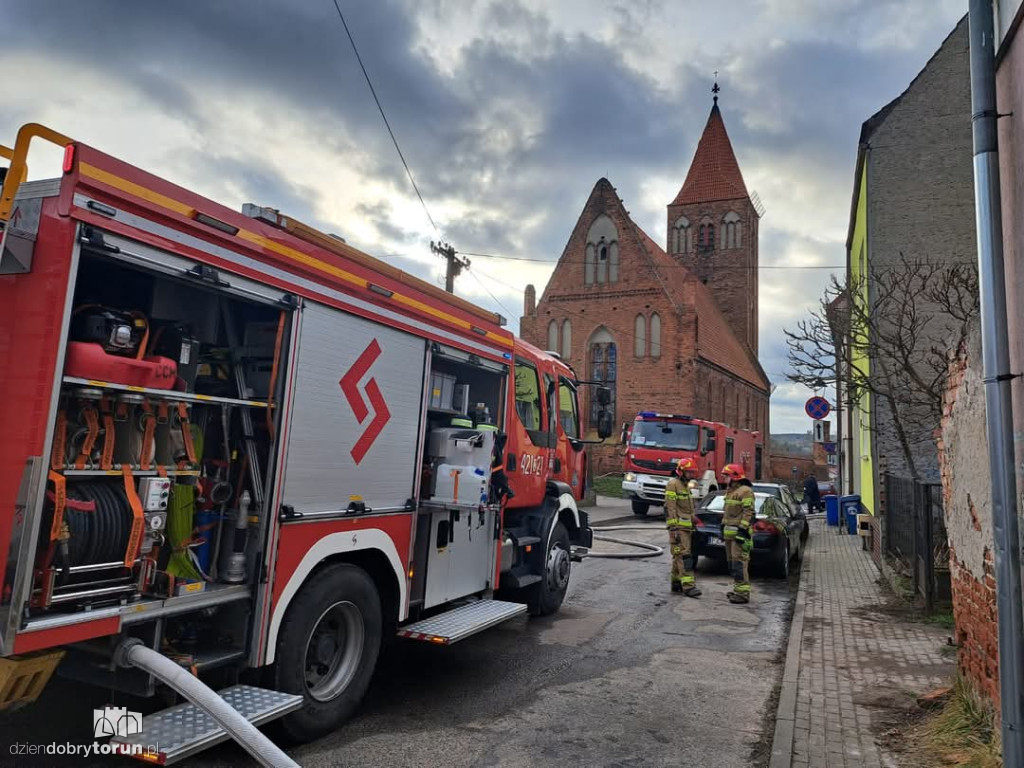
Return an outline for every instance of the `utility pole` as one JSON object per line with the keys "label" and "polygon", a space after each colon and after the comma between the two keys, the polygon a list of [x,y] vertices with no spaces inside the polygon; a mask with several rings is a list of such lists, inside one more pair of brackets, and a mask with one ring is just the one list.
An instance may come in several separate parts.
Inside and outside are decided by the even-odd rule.
{"label": "utility pole", "polygon": [[432,252],[440,256],[446,260],[446,273],[445,290],[449,293],[454,293],[454,280],[461,272],[464,268],[468,268],[471,265],[469,259],[464,257],[460,258],[454,248],[446,243],[436,243],[431,240],[430,247]]}
{"label": "utility pole", "polygon": [[1013,434],[1013,417],[1010,382],[1014,378],[1010,366],[1003,250],[995,77],[994,17],[992,0],[969,0],[969,21],[975,192],[977,225],[982,345],[992,500],[992,517],[996,587],[1003,760],[1006,766],[1024,766],[1024,691],[1021,684],[1024,673],[1024,617],[1022,613],[1021,563]]}

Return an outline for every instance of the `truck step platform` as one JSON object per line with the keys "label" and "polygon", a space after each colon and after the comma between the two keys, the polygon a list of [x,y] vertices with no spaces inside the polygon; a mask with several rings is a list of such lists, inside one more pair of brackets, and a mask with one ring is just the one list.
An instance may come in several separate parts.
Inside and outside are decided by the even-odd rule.
{"label": "truck step platform", "polygon": [[[133,735],[112,737],[109,743],[118,745],[122,754],[151,763],[170,765],[229,739],[229,734],[201,709],[190,703],[183,703],[144,717],[141,732]],[[300,708],[303,702],[302,696],[245,685],[236,685],[217,692],[223,699],[256,726],[267,723]],[[159,749],[157,753],[146,751],[153,747]],[[142,750],[141,755],[137,750],[140,745]]]}
{"label": "truck step platform", "polygon": [[397,634],[401,637],[448,645],[456,642],[526,612],[528,607],[524,604],[494,600],[480,600],[414,623],[399,629]]}

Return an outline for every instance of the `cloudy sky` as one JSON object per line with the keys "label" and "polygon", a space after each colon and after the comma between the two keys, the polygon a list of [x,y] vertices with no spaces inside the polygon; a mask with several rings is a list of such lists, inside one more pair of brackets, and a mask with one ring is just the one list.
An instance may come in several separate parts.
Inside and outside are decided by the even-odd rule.
{"label": "cloudy sky", "polygon": [[[504,314],[516,331],[526,283],[543,287],[597,178],[610,178],[637,222],[661,243],[665,240],[665,207],[681,185],[711,105],[712,72],[719,70],[721,106],[748,188],[758,192],[767,210],[761,231],[761,360],[777,388],[772,400],[772,432],[809,430],[801,407],[809,392],[785,383],[786,359],[781,327],[792,325],[818,300],[833,265],[842,265],[859,124],[903,90],[967,9],[961,0],[338,0],[437,230],[420,205],[377,111],[332,0],[7,0],[0,30],[0,132],[10,142],[18,125],[36,120],[235,208],[248,201],[277,207],[428,279],[439,280],[440,260],[429,252],[429,241],[444,238],[460,250],[545,261],[476,258],[457,284],[458,293]],[[52,171],[53,156],[33,157],[33,177]]]}

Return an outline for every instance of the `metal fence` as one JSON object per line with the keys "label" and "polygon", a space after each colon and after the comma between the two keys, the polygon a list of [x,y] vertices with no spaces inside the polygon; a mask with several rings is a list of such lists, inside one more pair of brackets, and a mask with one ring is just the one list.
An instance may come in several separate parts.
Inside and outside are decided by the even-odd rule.
{"label": "metal fence", "polygon": [[885,553],[902,563],[911,575],[914,590],[924,598],[926,609],[931,610],[936,601],[948,600],[949,594],[949,561],[948,542],[944,523],[941,484],[920,482],[913,479],[888,473],[884,475],[885,493],[884,523],[885,531],[883,540]]}

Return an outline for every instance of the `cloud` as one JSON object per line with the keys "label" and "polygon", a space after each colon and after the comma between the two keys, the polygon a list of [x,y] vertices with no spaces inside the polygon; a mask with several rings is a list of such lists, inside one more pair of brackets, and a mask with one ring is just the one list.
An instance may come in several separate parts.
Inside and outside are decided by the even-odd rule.
{"label": "cloud", "polygon": [[[546,264],[476,256],[457,284],[458,293],[506,315],[515,330],[526,283],[544,285],[597,178],[608,176],[638,224],[664,243],[665,207],[683,181],[710,106],[711,73],[719,71],[722,111],[749,188],[758,191],[768,211],[761,228],[761,262],[770,267],[842,264],[859,124],[903,90],[963,13],[961,0],[722,0],[711,13],[669,0],[477,0],[380,0],[374,3],[342,2],[347,22],[401,147],[440,232],[433,230],[408,181],[331,2],[294,3],[288,0],[128,3],[117,1],[10,0],[0,32],[0,67],[21,75],[0,81],[0,131],[11,137],[19,123],[38,120],[230,206],[252,201],[278,208],[436,282],[442,269],[428,242],[445,237],[461,251],[548,260]],[[775,382],[786,369],[780,330],[815,304],[828,279],[828,269],[761,271],[761,358]],[[785,385],[773,397],[773,423],[777,427],[801,420],[804,393]]]}

